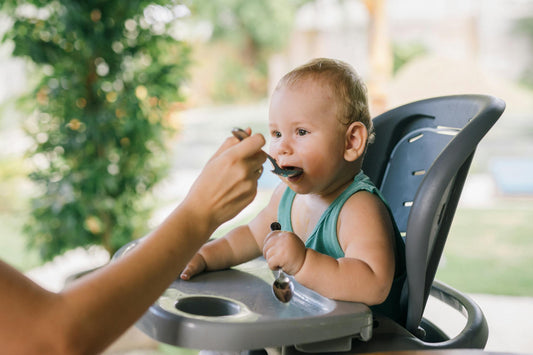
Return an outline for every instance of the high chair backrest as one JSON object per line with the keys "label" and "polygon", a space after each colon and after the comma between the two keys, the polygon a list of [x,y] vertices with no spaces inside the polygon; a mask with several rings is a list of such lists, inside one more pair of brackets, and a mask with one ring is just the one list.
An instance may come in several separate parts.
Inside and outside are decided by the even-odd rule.
{"label": "high chair backrest", "polygon": [[477,145],[501,115],[505,108],[504,101],[494,97],[481,95],[457,95],[427,99],[407,104],[377,116],[373,121],[376,133],[375,142],[369,146],[363,165],[363,170],[381,190],[388,202],[400,230],[405,237],[406,251],[407,283],[404,287],[404,299],[408,312],[405,326],[412,334],[417,334],[429,293],[467,174]]}

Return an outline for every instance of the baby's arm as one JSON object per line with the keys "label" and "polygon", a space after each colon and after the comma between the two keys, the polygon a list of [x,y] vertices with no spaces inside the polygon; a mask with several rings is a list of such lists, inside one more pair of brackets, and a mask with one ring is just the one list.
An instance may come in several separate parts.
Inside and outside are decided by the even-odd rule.
{"label": "baby's arm", "polygon": [[363,302],[368,305],[380,304],[387,298],[393,280],[395,267],[394,254],[394,230],[390,216],[385,206],[377,196],[365,191],[361,191],[353,195],[345,204],[340,214],[337,227],[339,242],[345,253],[345,257],[338,259],[319,253],[309,248],[305,250],[305,257],[301,267],[295,274],[296,280],[305,286],[327,297],[340,300]]}
{"label": "baby's arm", "polygon": [[193,276],[204,271],[208,271],[224,269],[241,263],[257,256],[260,250],[247,224],[234,229],[222,238],[216,239],[205,244],[202,247],[193,257],[182,272],[180,276],[183,280],[188,280]]}
{"label": "baby's arm", "polygon": [[263,243],[266,236],[270,231],[270,224],[277,220],[277,208],[282,194],[284,190],[285,185],[280,185],[274,192],[268,205],[247,225],[240,226],[232,230],[222,238],[216,239],[205,244],[201,248],[186,266],[180,276],[184,280],[188,280],[193,276],[204,271],[220,270],[243,263],[261,255],[263,247]]}

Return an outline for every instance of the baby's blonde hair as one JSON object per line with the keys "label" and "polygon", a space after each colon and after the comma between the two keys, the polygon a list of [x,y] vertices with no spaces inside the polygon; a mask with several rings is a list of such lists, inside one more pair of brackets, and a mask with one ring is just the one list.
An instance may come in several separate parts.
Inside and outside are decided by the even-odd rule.
{"label": "baby's blonde hair", "polygon": [[340,110],[339,115],[339,119],[341,123],[347,126],[358,121],[364,124],[368,132],[368,143],[372,143],[374,139],[374,130],[368,107],[367,92],[366,86],[360,77],[351,65],[342,61],[328,58],[317,58],[288,72],[279,82],[276,89],[285,86],[289,87],[298,83],[303,79],[310,78],[324,83],[329,87],[339,103]]}

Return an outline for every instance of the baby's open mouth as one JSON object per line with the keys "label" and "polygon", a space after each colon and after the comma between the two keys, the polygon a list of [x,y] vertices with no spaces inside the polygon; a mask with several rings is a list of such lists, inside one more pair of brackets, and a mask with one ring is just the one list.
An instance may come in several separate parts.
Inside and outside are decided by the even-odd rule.
{"label": "baby's open mouth", "polygon": [[292,166],[282,166],[282,169],[289,171],[291,171],[291,173],[289,177],[292,178],[299,176],[303,173],[303,169],[298,167]]}

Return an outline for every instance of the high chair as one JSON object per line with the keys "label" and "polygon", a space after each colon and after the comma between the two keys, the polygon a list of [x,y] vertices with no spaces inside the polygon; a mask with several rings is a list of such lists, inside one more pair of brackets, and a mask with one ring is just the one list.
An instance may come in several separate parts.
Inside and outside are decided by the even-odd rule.
{"label": "high chair", "polygon": [[[281,347],[284,354],[311,353],[356,353],[395,350],[410,350],[452,348],[484,348],[488,337],[488,328],[484,315],[476,303],[464,294],[433,279],[439,262],[467,174],[477,145],[505,110],[505,102],[495,97],[480,95],[458,95],[427,99],[404,105],[378,116],[373,120],[376,133],[375,142],[369,146],[362,169],[382,191],[390,206],[397,224],[405,239],[407,276],[402,295],[408,309],[406,324],[398,324],[384,316],[374,315],[364,304],[329,300],[295,282],[295,296],[288,305],[282,304],[275,299],[270,290],[274,278],[262,257],[229,270],[201,274],[187,282],[177,279],[161,297],[137,323],[139,328],[157,340],[183,347],[202,349],[245,351],[270,347]],[[437,325],[422,317],[429,296],[435,297],[466,317],[466,325],[458,334],[450,339]],[[132,242],[116,254],[118,258],[139,242]]]}

